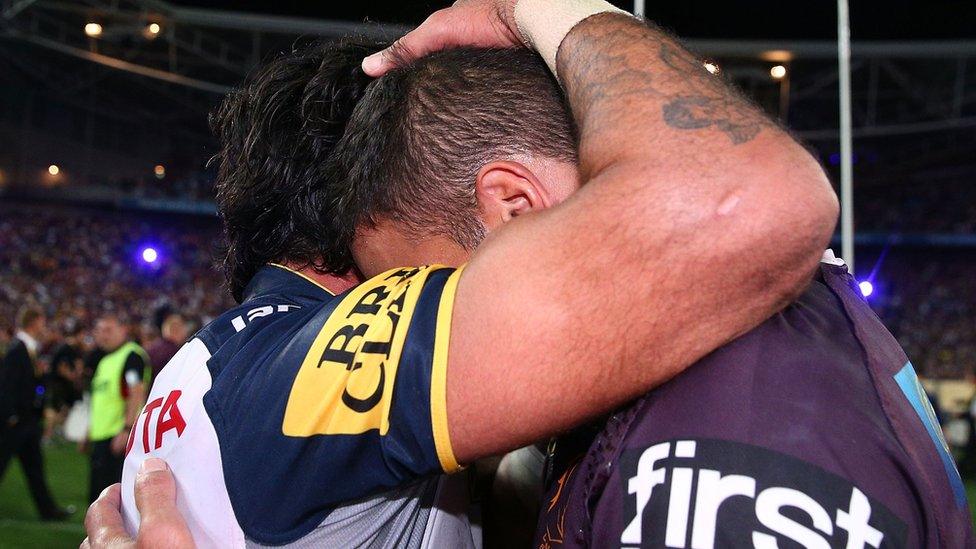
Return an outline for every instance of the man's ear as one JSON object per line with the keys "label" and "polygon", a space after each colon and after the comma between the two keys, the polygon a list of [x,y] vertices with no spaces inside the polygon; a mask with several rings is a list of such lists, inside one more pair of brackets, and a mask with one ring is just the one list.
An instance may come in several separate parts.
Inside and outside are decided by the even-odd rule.
{"label": "man's ear", "polygon": [[484,223],[489,230],[493,229],[517,216],[534,211],[544,209],[551,205],[550,197],[534,173],[524,165],[517,161],[491,161],[479,170],[476,181],[476,195]]}

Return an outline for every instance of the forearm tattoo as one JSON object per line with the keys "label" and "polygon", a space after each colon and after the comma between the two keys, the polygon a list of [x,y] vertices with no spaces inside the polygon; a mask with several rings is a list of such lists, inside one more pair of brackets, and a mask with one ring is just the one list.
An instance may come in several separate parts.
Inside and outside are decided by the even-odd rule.
{"label": "forearm tattoo", "polygon": [[[633,100],[649,99],[659,106],[660,115],[668,127],[682,130],[721,131],[736,145],[748,142],[773,123],[730,84],[705,70],[703,63],[662,30],[623,16],[612,14],[600,14],[587,19],[571,32],[560,48],[558,58],[559,72],[566,82],[571,104],[578,113],[599,113],[602,121],[612,124],[639,106]],[[654,58],[648,58],[649,50],[656,49]],[[581,129],[586,133],[591,133],[584,125]]]}

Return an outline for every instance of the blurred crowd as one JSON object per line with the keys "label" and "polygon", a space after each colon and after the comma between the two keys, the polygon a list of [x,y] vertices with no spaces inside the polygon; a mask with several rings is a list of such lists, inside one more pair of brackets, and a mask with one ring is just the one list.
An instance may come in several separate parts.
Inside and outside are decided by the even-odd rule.
{"label": "blurred crowd", "polygon": [[[42,310],[48,319],[50,349],[70,333],[76,332],[80,345],[90,347],[92,343],[90,331],[96,318],[109,311],[128,322],[135,339],[147,343],[159,337],[159,317],[167,310],[178,310],[194,329],[230,306],[231,298],[221,284],[222,278],[214,269],[212,258],[219,232],[214,219],[134,212],[124,213],[97,209],[61,208],[49,205],[33,206],[6,204],[0,208],[0,349],[13,334],[16,311],[23,306],[34,306]],[[159,253],[155,263],[143,261],[141,254],[149,246]]]}
{"label": "blurred crowd", "polygon": [[904,348],[920,375],[933,379],[976,379],[976,255],[969,249],[955,250],[917,248],[892,250],[888,253],[866,255],[861,261],[859,271],[878,265],[873,279],[876,289],[869,301]]}
{"label": "blurred crowd", "polygon": [[976,234],[976,185],[967,180],[927,184],[891,184],[857,187],[855,217],[858,231],[898,233],[927,233]]}
{"label": "blurred crowd", "polygon": [[139,198],[161,198],[178,199],[192,202],[199,201],[213,201],[214,197],[213,180],[213,175],[206,171],[196,171],[177,177],[167,177],[161,181],[150,177],[146,177],[139,179],[124,178],[112,179],[99,179],[99,185],[109,187],[126,195]]}
{"label": "blurred crowd", "polygon": [[[185,317],[192,331],[232,304],[211,259],[220,235],[214,218],[140,212],[116,212],[94,209],[8,204],[0,207],[0,333],[0,347],[12,336],[15,313],[23,305],[38,306],[48,315],[52,345],[74,331],[81,345],[91,345],[90,328],[102,312],[115,312],[128,321],[136,339],[145,343],[159,337],[160,311],[175,310]],[[976,271],[972,250],[936,250],[929,248],[897,248],[889,253],[870,249],[860,255],[859,271],[863,280],[872,269],[876,292],[869,300],[910,356],[921,375],[930,378],[976,378]],[[140,259],[141,251],[150,246],[157,250],[160,258],[152,265]],[[974,203],[963,203],[960,207],[972,209]]]}

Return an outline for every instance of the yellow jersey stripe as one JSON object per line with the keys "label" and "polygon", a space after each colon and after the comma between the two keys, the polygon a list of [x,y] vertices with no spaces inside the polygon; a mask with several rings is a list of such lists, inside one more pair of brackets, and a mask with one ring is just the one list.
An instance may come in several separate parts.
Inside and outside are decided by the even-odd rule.
{"label": "yellow jersey stripe", "polygon": [[447,473],[455,472],[463,468],[457,461],[450,440],[447,417],[447,398],[446,379],[450,336],[453,307],[458,284],[464,265],[450,275],[443,289],[438,309],[431,378],[431,409],[432,431],[437,455],[443,470]]}

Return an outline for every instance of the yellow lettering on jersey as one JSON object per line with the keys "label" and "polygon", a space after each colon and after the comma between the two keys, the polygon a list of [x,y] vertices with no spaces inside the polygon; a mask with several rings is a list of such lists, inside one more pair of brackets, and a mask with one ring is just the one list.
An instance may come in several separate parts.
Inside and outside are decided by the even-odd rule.
{"label": "yellow lettering on jersey", "polygon": [[300,437],[321,434],[360,434],[377,428],[383,436],[388,430],[394,383],[408,327],[425,281],[432,268],[391,270],[359,285],[337,306],[317,336],[296,377],[287,402],[282,428],[283,435]]}

